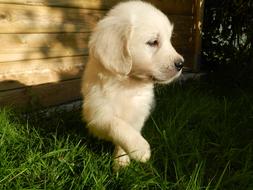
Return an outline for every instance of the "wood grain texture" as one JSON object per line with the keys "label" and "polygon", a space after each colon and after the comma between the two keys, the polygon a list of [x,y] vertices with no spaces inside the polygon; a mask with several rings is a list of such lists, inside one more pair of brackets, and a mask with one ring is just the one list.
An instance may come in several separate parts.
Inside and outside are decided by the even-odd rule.
{"label": "wood grain texture", "polygon": [[[38,34],[0,34],[0,39],[1,43],[0,50],[0,64],[15,61],[24,60],[41,59],[57,57],[64,57],[82,55],[88,55],[88,40],[91,33],[58,33],[56,34],[40,33]],[[174,32],[172,37],[173,45],[177,48],[183,47],[188,49],[192,47],[192,34],[188,31],[181,30],[183,31]]]}
{"label": "wood grain texture", "polygon": [[[47,33],[70,32],[91,32],[94,27],[98,21],[105,15],[105,11],[97,10],[78,9],[68,8],[57,8],[47,7],[31,6],[8,4],[0,5],[0,12],[1,10],[0,19],[0,33]],[[177,27],[175,30],[188,31],[192,28],[193,18],[192,16],[170,15],[168,16]]]}
{"label": "wood grain texture", "polygon": [[15,88],[19,88],[21,86],[26,86],[37,85],[46,83],[59,82],[64,80],[76,78],[80,78],[84,68],[84,66],[87,61],[87,56],[74,56],[72,57],[68,57],[45,59],[25,61],[20,61],[9,63],[0,63],[0,91],[7,90]]}
{"label": "wood grain texture", "polygon": [[79,100],[81,99],[80,88],[81,80],[79,79],[73,79],[75,80],[71,80],[63,81],[59,83],[54,83],[34,86],[28,87],[25,86],[21,88],[0,92],[0,106],[4,106],[8,105],[10,106],[19,107],[28,106],[36,108],[47,107],[51,106],[58,105],[72,101]]}
{"label": "wood grain texture", "polygon": [[[27,1],[21,0],[0,0],[0,3],[7,4],[14,4],[42,6],[49,6],[74,8],[93,9],[106,10],[111,8],[115,5],[120,2],[122,2],[122,0],[31,0]],[[192,15],[192,9],[194,1],[195,0],[148,0],[146,1],[151,3],[160,9],[164,12],[170,14],[191,15]]]}
{"label": "wood grain texture", "polygon": [[39,59],[57,57],[63,57],[81,55],[88,55],[88,43],[89,33],[56,33],[58,34],[52,33],[40,33],[38,34],[0,34],[0,39],[1,43],[0,50],[0,65],[2,61],[3,62],[15,61],[24,60]]}
{"label": "wood grain texture", "polygon": [[104,11],[89,10],[85,9],[63,8],[48,7],[32,6],[19,5],[9,4],[0,4],[0,12],[1,10],[0,19],[0,33],[41,33],[64,32],[90,32],[94,27],[98,20],[104,15]]}

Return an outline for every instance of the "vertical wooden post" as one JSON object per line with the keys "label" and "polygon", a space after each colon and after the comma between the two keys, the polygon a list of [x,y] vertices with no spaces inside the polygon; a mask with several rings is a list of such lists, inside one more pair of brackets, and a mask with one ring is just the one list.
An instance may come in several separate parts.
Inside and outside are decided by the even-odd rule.
{"label": "vertical wooden post", "polygon": [[194,5],[194,32],[195,30],[194,39],[194,64],[193,69],[195,72],[199,70],[200,63],[201,45],[201,34],[203,22],[204,4],[204,0],[195,0]]}

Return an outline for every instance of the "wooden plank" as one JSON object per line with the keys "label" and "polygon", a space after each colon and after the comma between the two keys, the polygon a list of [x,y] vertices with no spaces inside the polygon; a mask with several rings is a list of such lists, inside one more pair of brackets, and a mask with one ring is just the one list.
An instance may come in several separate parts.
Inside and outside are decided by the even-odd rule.
{"label": "wooden plank", "polygon": [[[0,0],[0,3],[13,4],[33,5],[40,6],[46,6],[67,7],[82,8],[89,9],[109,9],[119,2],[122,2],[122,0],[31,0],[27,1],[21,0]],[[193,0],[158,0],[160,1],[154,0],[146,0],[149,2],[153,4],[166,13],[173,14],[188,15],[192,15],[192,10]]]}
{"label": "wooden plank", "polygon": [[[58,82],[62,80],[77,78],[81,77],[85,64],[87,61],[87,56],[76,56],[72,57],[66,57],[34,60],[18,61],[14,62],[0,63],[0,91],[2,91],[21,87],[25,85],[26,86],[37,85],[47,83]],[[176,48],[177,51],[185,57],[185,61],[188,66],[191,64],[193,55],[193,48],[182,47],[180,48]],[[187,55],[187,58],[184,56]]]}
{"label": "wooden plank", "polygon": [[[58,82],[64,80],[76,78],[80,78],[83,72],[84,66],[87,61],[87,56],[80,56],[76,57],[68,57],[38,60],[20,61],[9,63],[0,63],[0,91],[8,90],[12,89],[19,88],[25,85],[26,86],[37,85],[47,83]],[[184,47],[175,49],[185,58],[185,64],[188,66],[193,65],[192,61],[193,59],[193,48],[188,48]]]}
{"label": "wooden plank", "polygon": [[28,87],[23,87],[23,88],[0,92],[0,106],[4,106],[8,105],[9,106],[20,107],[29,106],[35,108],[47,107],[51,106],[58,105],[72,101],[78,100],[81,98],[80,89],[81,79],[77,79],[73,80],[70,80],[57,83],[54,83],[34,86]]}
{"label": "wooden plank", "polygon": [[89,33],[61,33],[53,34],[41,33],[39,34],[0,34],[1,47],[0,48],[0,65],[2,61],[3,62],[23,60],[37,59],[55,57],[61,57],[81,55],[88,55],[88,44]]}
{"label": "wooden plank", "polygon": [[[0,34],[1,47],[0,48],[0,62],[6,62],[23,60],[40,59],[45,58],[62,57],[82,55],[88,55],[88,41],[90,34],[88,33],[60,33],[54,34],[40,33],[38,34]],[[191,47],[190,43],[192,38],[192,34],[188,31],[184,30],[180,31],[179,30],[173,33],[173,43],[175,47],[179,47],[183,46],[188,48]]]}
{"label": "wooden plank", "polygon": [[[104,16],[105,12],[103,11],[92,10],[82,9],[58,8],[47,7],[33,6],[18,5],[8,4],[0,4],[0,8],[1,12],[0,17],[0,33],[41,33],[64,32],[88,32],[92,31],[98,20]],[[188,16],[170,15],[169,17],[176,25],[175,29],[180,31],[185,30],[189,31],[192,28],[193,18],[192,16]]]}
{"label": "wooden plank", "polygon": [[[80,78],[83,72],[84,66],[87,61],[87,56],[80,56],[78,57],[73,57],[59,58],[40,60],[22,61],[5,64],[0,63],[0,93],[4,91],[23,87],[24,86],[29,86],[55,82],[59,82],[63,80],[71,79]],[[177,51],[184,57],[186,66],[190,67],[194,64],[193,62],[194,58],[192,53],[193,49],[182,49],[178,48]]]}
{"label": "wooden plank", "polygon": [[84,66],[87,61],[87,56],[76,56],[72,57],[67,57],[37,60],[21,61],[5,63],[0,63],[0,91],[26,86],[37,85],[47,83],[57,82],[68,79],[79,78],[82,74]]}
{"label": "wooden plank", "polygon": [[0,8],[1,12],[0,17],[0,33],[28,33],[61,32],[90,32],[97,22],[104,14],[104,12],[93,10],[81,9],[59,8],[46,7],[34,6],[16,5],[10,4],[0,4]]}

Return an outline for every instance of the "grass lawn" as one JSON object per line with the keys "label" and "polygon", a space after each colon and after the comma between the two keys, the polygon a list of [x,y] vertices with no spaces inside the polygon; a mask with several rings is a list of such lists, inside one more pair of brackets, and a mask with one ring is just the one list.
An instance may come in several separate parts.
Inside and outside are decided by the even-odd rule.
{"label": "grass lawn", "polygon": [[166,87],[158,87],[156,93],[157,105],[150,118],[146,123],[143,133],[150,144],[152,149],[152,156],[150,161],[145,164],[134,162],[127,168],[117,173],[112,172],[112,157],[113,147],[110,143],[90,137],[81,120],[80,111],[65,112],[57,111],[49,116],[42,113],[33,113],[26,116],[6,108],[0,110],[0,189],[68,189],[106,189],[110,190],[117,189],[170,189],[189,190],[206,189],[237,190],[253,190],[253,96],[252,89],[245,89],[238,86],[223,86],[200,81],[190,81],[183,84],[177,84]]}

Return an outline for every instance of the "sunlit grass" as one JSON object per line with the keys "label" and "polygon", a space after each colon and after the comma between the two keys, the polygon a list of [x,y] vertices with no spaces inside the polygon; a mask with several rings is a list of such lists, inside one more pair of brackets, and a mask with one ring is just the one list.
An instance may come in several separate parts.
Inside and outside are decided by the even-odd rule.
{"label": "sunlit grass", "polygon": [[81,120],[79,111],[69,112],[57,111],[49,117],[44,114],[21,114],[6,108],[0,110],[0,189],[138,189],[166,189],[199,190],[206,189],[248,190],[253,189],[253,157],[252,153],[253,143],[253,111],[252,94],[239,89],[229,93],[222,93],[220,89],[213,90],[205,84],[198,82],[191,82],[181,85],[173,85],[168,88],[157,88],[157,105],[150,118],[146,123],[143,133],[145,137],[150,143],[152,150],[151,160],[145,164],[134,162],[127,168],[117,173],[112,171],[112,161],[111,157],[113,149],[111,144],[89,136]]}

